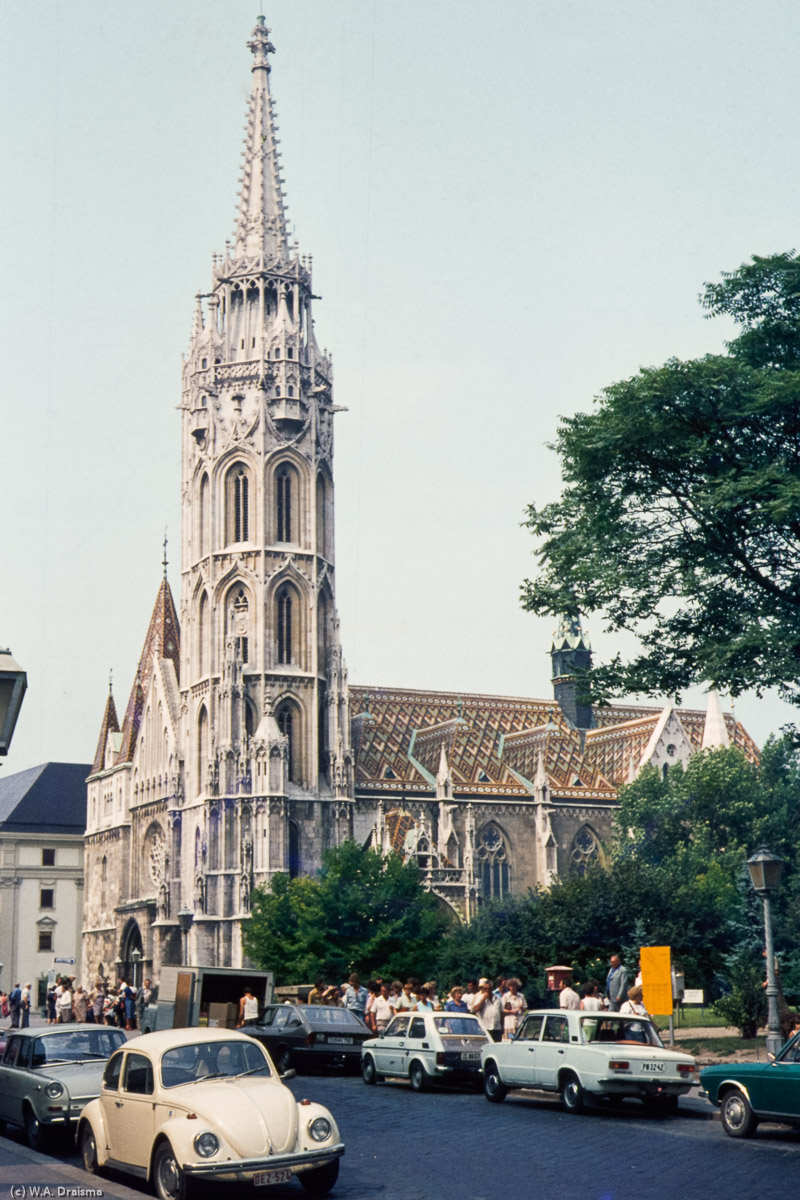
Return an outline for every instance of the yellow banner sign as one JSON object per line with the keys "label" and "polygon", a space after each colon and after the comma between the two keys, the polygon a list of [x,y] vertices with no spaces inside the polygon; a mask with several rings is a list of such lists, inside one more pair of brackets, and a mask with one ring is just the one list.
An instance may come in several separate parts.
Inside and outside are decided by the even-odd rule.
{"label": "yellow banner sign", "polygon": [[643,1002],[649,1014],[670,1015],[673,1011],[671,964],[671,948],[668,946],[640,947],[640,960],[644,993]]}

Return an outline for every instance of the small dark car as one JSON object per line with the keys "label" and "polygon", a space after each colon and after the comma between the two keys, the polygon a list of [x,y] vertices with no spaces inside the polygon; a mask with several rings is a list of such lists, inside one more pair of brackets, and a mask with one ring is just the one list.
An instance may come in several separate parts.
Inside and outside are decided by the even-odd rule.
{"label": "small dark car", "polygon": [[333,1006],[280,1004],[266,1007],[257,1025],[244,1027],[242,1031],[259,1040],[269,1053],[278,1071],[282,1073],[291,1068],[299,1070],[321,1067],[351,1068],[354,1073],[360,1071],[362,1043],[373,1036],[365,1023],[353,1013],[345,1009]]}

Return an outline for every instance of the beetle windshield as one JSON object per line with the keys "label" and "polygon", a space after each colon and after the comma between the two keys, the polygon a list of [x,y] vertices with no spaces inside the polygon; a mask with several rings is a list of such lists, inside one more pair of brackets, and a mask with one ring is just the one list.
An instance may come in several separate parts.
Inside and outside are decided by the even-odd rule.
{"label": "beetle windshield", "polygon": [[226,1041],[220,1040],[180,1046],[165,1051],[161,1059],[161,1078],[163,1087],[168,1088],[212,1078],[228,1078],[245,1074],[270,1076],[272,1073],[268,1059],[257,1042]]}
{"label": "beetle windshield", "polygon": [[105,1060],[125,1041],[124,1030],[106,1029],[65,1031],[37,1037],[34,1044],[31,1066],[38,1067],[59,1062],[76,1062],[94,1059]]}
{"label": "beetle windshield", "polygon": [[655,1028],[648,1019],[632,1018],[616,1015],[592,1016],[580,1017],[582,1042],[614,1044],[625,1043],[637,1043],[654,1046],[663,1047],[663,1044]]}

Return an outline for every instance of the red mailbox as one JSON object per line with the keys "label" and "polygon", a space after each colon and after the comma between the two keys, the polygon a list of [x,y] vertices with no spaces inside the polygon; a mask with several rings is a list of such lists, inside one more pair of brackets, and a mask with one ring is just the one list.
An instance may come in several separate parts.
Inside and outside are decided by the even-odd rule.
{"label": "red mailbox", "polygon": [[545,968],[547,979],[547,989],[554,991],[560,991],[563,981],[571,983],[573,972],[571,967],[563,965],[555,965],[550,967]]}

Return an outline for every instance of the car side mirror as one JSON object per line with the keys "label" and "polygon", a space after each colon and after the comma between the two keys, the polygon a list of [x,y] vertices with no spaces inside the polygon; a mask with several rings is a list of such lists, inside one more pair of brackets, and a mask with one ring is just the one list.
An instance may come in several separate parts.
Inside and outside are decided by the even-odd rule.
{"label": "car side mirror", "polygon": [[774,1064],[776,1061],[776,1055],[772,1052],[768,1052],[767,1056],[769,1061]]}
{"label": "car side mirror", "polygon": [[288,1068],[287,1070],[280,1074],[280,1079],[285,1082],[292,1079],[296,1077],[296,1069],[292,1068]]}

